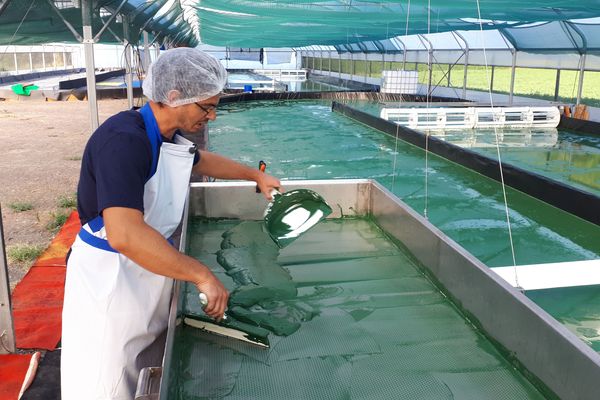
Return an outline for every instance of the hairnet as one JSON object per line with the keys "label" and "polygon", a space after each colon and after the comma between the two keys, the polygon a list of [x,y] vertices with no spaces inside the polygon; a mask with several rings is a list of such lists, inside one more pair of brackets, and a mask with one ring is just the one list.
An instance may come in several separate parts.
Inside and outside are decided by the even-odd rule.
{"label": "hairnet", "polygon": [[[220,93],[226,84],[227,76],[226,70],[219,61],[206,53],[194,48],[174,48],[164,52],[151,64],[146,78],[143,82],[143,94],[154,102],[159,102],[173,107],[205,100]],[[173,100],[169,101],[169,94],[172,90],[176,92]]]}

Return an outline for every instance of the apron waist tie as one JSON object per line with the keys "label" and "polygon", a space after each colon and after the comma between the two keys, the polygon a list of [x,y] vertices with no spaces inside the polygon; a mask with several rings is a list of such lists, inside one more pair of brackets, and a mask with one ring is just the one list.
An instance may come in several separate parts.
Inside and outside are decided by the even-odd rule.
{"label": "apron waist tie", "polygon": [[[93,235],[89,232],[83,227],[80,230],[79,235],[80,239],[89,245],[96,248],[107,251],[118,253],[118,251],[111,247],[108,240]],[[103,218],[99,216],[91,220],[87,224],[93,232],[97,232],[104,227]],[[166,240],[174,247],[174,241],[170,238]]]}
{"label": "apron waist tie", "polygon": [[90,233],[82,227],[79,233],[79,236],[81,240],[91,246],[103,250],[118,253],[114,248],[112,248],[107,240],[95,236]]}

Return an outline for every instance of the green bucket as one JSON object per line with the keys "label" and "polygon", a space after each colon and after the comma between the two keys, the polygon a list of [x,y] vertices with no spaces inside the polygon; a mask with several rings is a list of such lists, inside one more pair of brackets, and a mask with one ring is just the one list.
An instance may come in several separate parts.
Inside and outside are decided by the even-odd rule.
{"label": "green bucket", "polygon": [[296,189],[284,193],[280,193],[276,191],[272,192],[273,200],[267,207],[264,215],[264,220],[267,231],[275,243],[281,248],[285,247],[299,237],[305,232],[324,219],[332,212],[331,208],[320,195],[313,191],[308,189]]}
{"label": "green bucket", "polygon": [[19,95],[30,96],[31,92],[39,89],[39,87],[35,85],[31,84],[27,85],[20,84],[16,84],[11,86],[12,91],[16,94]]}

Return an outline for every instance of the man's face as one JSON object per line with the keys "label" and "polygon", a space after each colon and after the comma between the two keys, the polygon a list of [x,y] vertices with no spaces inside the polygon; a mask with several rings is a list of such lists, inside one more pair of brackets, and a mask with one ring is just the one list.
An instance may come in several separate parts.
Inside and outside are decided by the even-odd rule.
{"label": "man's face", "polygon": [[219,102],[219,95],[217,95],[200,102],[188,104],[182,107],[183,115],[182,127],[184,131],[191,132],[196,132],[209,122],[216,119],[216,108]]}

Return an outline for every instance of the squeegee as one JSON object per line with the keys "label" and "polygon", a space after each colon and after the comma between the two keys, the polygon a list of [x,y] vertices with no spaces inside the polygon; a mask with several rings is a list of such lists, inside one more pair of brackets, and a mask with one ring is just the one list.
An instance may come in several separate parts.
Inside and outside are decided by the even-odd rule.
{"label": "squeegee", "polygon": [[[228,318],[226,313],[219,323],[206,315],[192,314],[187,314],[183,320],[186,325],[214,334],[227,338],[235,339],[241,341],[264,348],[270,348],[268,337],[269,331],[263,328],[251,325]],[[208,299],[204,293],[200,293],[199,296],[200,303],[203,309],[208,303]]]}

